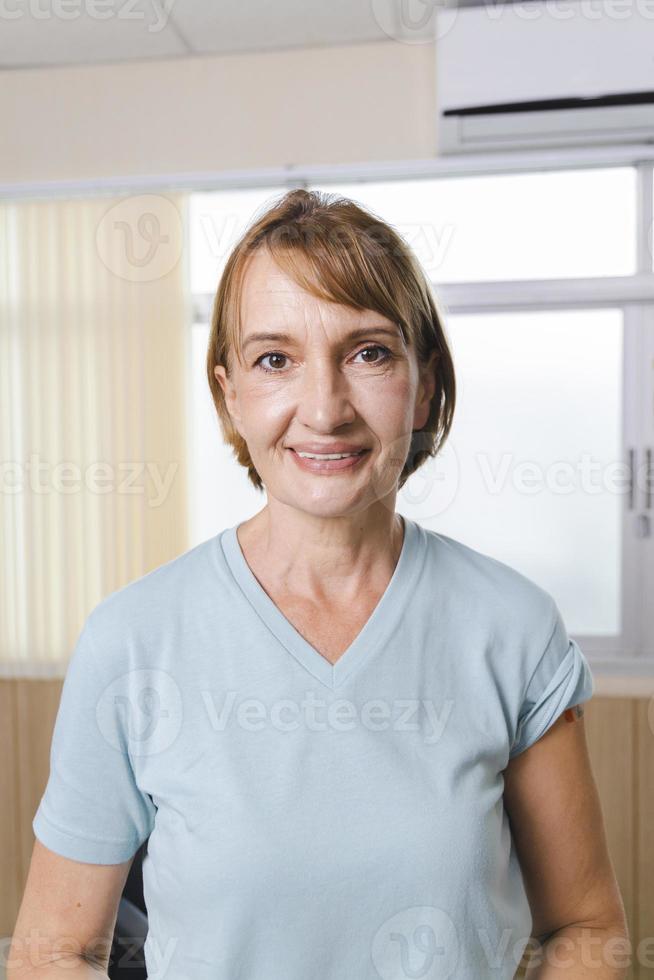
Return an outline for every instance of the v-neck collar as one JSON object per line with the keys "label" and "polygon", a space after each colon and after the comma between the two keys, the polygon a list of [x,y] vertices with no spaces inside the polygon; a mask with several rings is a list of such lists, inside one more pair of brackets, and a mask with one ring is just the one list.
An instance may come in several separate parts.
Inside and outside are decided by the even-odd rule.
{"label": "v-neck collar", "polygon": [[314,676],[329,688],[334,689],[356,673],[375,651],[381,650],[403,611],[407,600],[414,590],[426,553],[426,531],[418,524],[401,514],[404,526],[404,536],[401,551],[391,579],[372,613],[355,639],[333,665],[306,640],[285,616],[260,584],[244,557],[237,535],[238,524],[219,533],[217,538],[229,570],[251,605],[270,631],[290,654]]}

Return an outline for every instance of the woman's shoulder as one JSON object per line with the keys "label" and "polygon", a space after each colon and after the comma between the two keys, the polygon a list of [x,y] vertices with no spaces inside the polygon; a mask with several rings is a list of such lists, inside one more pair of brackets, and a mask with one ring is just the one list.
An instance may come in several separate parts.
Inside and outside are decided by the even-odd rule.
{"label": "woman's shoulder", "polygon": [[551,593],[527,574],[508,562],[501,560],[482,550],[444,533],[426,528],[428,574],[422,578],[426,587],[435,584],[443,588],[450,601],[468,609],[477,617],[498,618],[517,627],[521,623],[528,629],[534,629],[534,624],[552,623],[556,613],[555,600]]}
{"label": "woman's shoulder", "polygon": [[211,590],[213,599],[221,593],[215,586],[215,551],[218,535],[200,543],[105,595],[92,609],[86,619],[91,631],[100,640],[109,640],[118,633],[123,641],[131,635],[152,634],[162,629],[169,630],[178,622],[192,614]]}

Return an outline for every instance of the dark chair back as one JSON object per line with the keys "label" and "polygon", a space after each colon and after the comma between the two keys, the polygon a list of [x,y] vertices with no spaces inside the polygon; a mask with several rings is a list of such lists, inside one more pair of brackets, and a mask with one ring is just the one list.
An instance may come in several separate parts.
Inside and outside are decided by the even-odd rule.
{"label": "dark chair back", "polygon": [[143,896],[142,861],[147,849],[146,840],[134,857],[123,891],[118,910],[108,970],[108,980],[147,980],[143,948],[148,928],[147,911]]}

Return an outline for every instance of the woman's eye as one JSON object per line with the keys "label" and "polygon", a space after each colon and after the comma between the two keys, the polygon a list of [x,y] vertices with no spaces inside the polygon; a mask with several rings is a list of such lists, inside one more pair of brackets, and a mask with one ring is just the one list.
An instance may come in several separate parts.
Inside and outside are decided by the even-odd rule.
{"label": "woman's eye", "polygon": [[260,368],[268,373],[279,373],[278,367],[266,367],[262,362],[267,358],[271,358],[273,359],[278,358],[285,359],[287,356],[277,352],[269,352],[259,357],[255,362],[255,366],[259,366]]}
{"label": "woman's eye", "polygon": [[382,358],[376,357],[371,361],[367,359],[366,363],[373,364],[381,363],[387,360],[391,355],[389,349],[381,345],[375,344],[367,346],[358,352],[356,356],[371,351],[382,351]]}

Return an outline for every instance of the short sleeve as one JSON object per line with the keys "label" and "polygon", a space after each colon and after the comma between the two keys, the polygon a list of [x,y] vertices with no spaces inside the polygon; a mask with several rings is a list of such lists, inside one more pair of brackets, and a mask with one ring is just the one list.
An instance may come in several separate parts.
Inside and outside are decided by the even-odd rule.
{"label": "short sleeve", "polygon": [[554,603],[554,624],[549,641],[529,681],[519,715],[516,735],[508,758],[512,758],[528,748],[546,732],[566,709],[590,699],[594,691],[594,681],[588,661],[576,642],[569,637],[558,607]]}
{"label": "short sleeve", "polygon": [[107,682],[103,681],[96,662],[90,625],[87,617],[67,668],[51,743],[49,779],[32,823],[35,836],[52,851],[78,861],[102,864],[120,863],[132,857],[153,829],[156,809],[151,797],[138,788],[123,733],[124,715]]}

